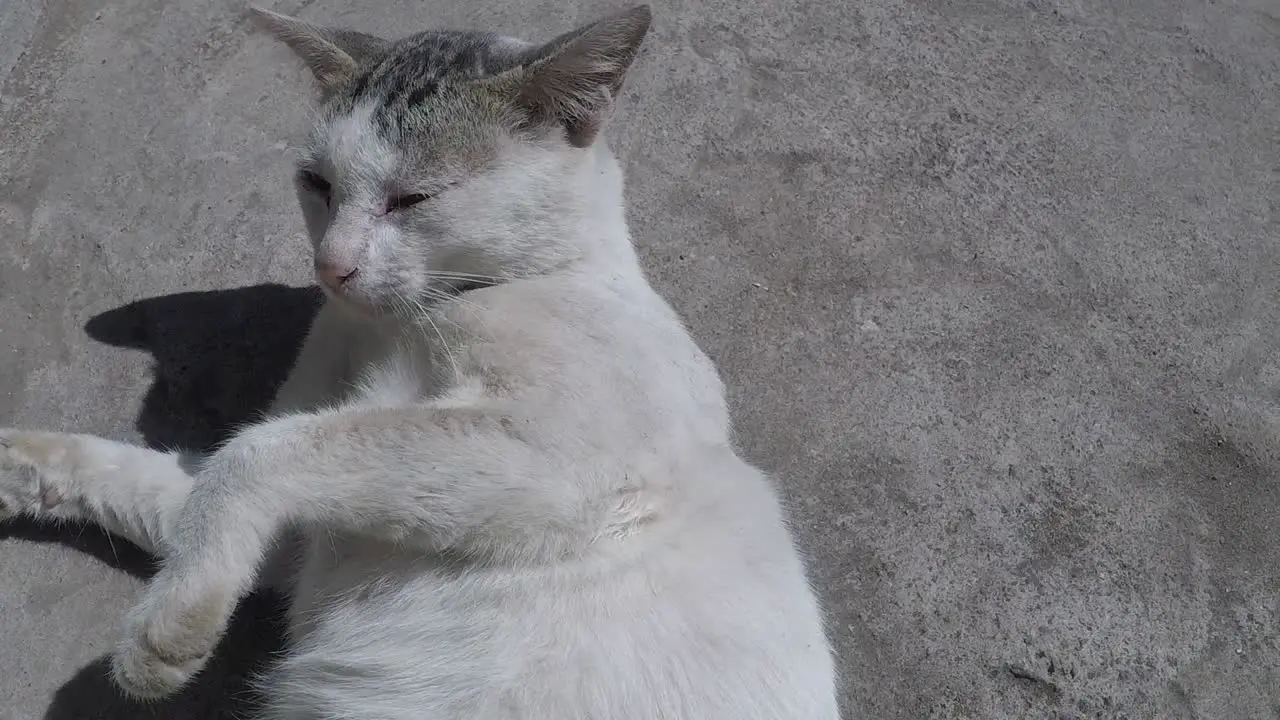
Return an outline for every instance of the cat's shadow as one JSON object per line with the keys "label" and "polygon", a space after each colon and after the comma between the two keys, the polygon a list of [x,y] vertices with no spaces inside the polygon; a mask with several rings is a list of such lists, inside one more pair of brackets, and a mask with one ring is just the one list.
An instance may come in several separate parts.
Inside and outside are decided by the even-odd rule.
{"label": "cat's shadow", "polygon": [[[91,337],[107,344],[145,350],[154,357],[153,380],[135,424],[148,447],[211,450],[233,429],[263,412],[287,374],[322,298],[317,289],[266,284],[227,290],[183,293],[141,300],[93,317],[84,328]],[[57,691],[43,720],[121,720],[186,718],[200,720],[249,717],[259,701],[252,688],[252,679],[266,667],[283,642],[282,604],[278,598],[257,594],[242,603],[213,660],[179,695],[163,702],[145,704],[124,699],[109,677],[108,657],[103,656],[81,670]],[[127,542],[91,527],[56,528],[36,523],[12,522],[0,529],[0,538],[15,537],[38,542],[58,542],[94,556],[112,566],[143,578],[154,573],[155,559]]]}
{"label": "cat's shadow", "polygon": [[103,343],[148,351],[154,359],[153,380],[137,419],[136,428],[149,446],[210,451],[233,429],[264,411],[289,371],[323,296],[317,288],[294,288],[273,283],[227,290],[182,293],[140,300],[91,318],[84,328],[89,336]]}

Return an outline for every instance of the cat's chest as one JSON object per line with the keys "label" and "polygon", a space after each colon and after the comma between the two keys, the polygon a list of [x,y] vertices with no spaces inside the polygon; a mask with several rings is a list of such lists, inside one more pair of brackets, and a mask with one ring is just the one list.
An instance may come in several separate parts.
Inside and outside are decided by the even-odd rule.
{"label": "cat's chest", "polygon": [[441,341],[412,331],[386,332],[371,331],[348,347],[344,381],[348,388],[348,398],[358,403],[385,407],[407,405],[440,394],[452,377],[452,369],[447,361],[451,354],[443,349]]}

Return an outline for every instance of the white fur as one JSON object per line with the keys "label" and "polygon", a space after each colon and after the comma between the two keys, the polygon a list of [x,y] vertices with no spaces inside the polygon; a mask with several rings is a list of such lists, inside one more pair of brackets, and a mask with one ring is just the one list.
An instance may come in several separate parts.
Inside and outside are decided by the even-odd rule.
{"label": "white fur", "polygon": [[[268,718],[416,720],[837,720],[833,664],[820,613],[769,480],[735,454],[721,380],[666,302],[646,282],[635,258],[623,213],[621,171],[602,142],[586,150],[532,143],[507,147],[501,162],[429,208],[439,233],[405,236],[370,260],[377,233],[334,238],[333,218],[362,209],[308,204],[319,253],[333,241],[361,250],[362,284],[323,307],[268,420],[242,430],[220,451],[199,461],[81,435],[0,431],[0,510],[95,521],[164,556],[164,566],[128,619],[112,665],[118,682],[129,693],[149,698],[171,693],[202,667],[238,600],[260,579],[292,592],[289,649],[265,682]],[[354,115],[335,123],[327,162],[396,163],[389,149],[370,145],[367,120]],[[430,274],[446,272],[484,274],[502,282],[446,300],[430,288]],[[259,577],[273,547],[301,535],[297,566],[280,578]]]}

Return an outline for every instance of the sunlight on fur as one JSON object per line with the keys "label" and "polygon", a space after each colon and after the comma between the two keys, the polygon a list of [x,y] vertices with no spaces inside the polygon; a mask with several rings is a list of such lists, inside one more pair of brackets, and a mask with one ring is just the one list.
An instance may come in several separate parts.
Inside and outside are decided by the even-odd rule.
{"label": "sunlight on fur", "polygon": [[539,44],[478,32],[424,32],[395,42],[256,10],[256,17],[312,70],[317,94],[317,116],[297,168],[297,190],[314,250],[316,278],[328,296],[268,417],[205,458],[162,453],[89,436],[0,430],[0,513],[92,520],[162,556],[163,566],[127,619],[111,665],[119,687],[140,699],[170,696],[201,670],[222,636],[238,599],[262,584],[291,596],[289,649],[263,680],[265,718],[297,720],[837,720],[834,671],[822,616],[770,480],[735,454],[722,380],[669,305],[648,284],[638,263],[625,219],[622,174],[601,133],[651,22],[641,5]]}

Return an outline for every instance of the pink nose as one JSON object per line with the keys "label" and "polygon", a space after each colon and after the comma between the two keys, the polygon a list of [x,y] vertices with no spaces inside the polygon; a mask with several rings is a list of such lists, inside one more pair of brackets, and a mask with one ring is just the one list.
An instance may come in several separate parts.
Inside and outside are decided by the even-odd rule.
{"label": "pink nose", "polygon": [[321,262],[316,264],[316,278],[323,284],[335,291],[340,291],[348,280],[358,272],[357,267],[326,262]]}

